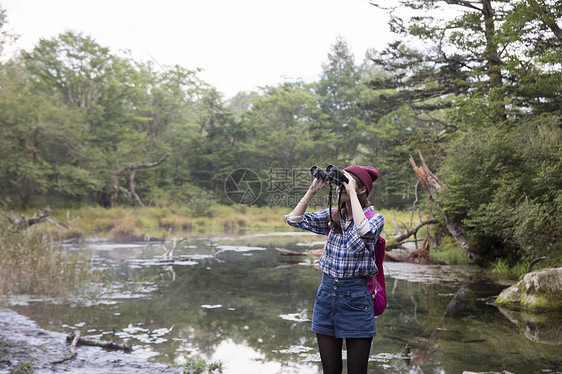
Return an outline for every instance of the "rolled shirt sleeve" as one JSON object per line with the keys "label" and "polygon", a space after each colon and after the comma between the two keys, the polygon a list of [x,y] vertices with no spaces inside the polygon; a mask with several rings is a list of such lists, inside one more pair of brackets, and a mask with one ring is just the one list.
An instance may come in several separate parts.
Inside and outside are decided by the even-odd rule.
{"label": "rolled shirt sleeve", "polygon": [[322,235],[328,235],[329,231],[329,225],[328,227],[329,217],[329,209],[324,209],[316,212],[308,213],[308,212],[301,216],[297,216],[285,215],[286,222],[291,226],[313,232],[314,233]]}
{"label": "rolled shirt sleeve", "polygon": [[357,232],[361,238],[367,241],[372,241],[376,240],[381,233],[385,223],[384,217],[376,212],[374,215],[368,218],[362,220],[356,228]]}

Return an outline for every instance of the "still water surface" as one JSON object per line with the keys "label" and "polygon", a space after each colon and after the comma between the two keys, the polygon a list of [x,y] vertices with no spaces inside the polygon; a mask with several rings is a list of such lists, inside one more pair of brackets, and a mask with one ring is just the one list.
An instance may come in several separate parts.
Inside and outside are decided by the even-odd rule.
{"label": "still water surface", "polygon": [[[222,361],[224,373],[321,373],[321,367],[314,334],[310,330],[313,302],[321,276],[311,257],[280,256],[276,250],[277,246],[300,251],[321,246],[322,237],[285,233],[229,238],[206,238],[190,239],[179,244],[170,260],[164,261],[161,243],[95,243],[70,248],[85,252],[96,269],[102,270],[103,281],[93,286],[87,296],[64,303],[24,302],[11,308],[37,321],[42,328],[65,332],[80,329],[82,334],[93,338],[122,340],[134,345],[133,355],[169,365],[183,365],[188,357],[202,357],[209,361]],[[369,369],[369,373],[461,373],[465,371],[510,371],[514,373],[553,373],[561,370],[560,315],[547,315],[540,327],[518,324],[518,312],[500,311],[489,302],[503,289],[478,268],[449,266],[433,267],[407,264],[385,263],[388,304],[386,311],[376,319],[378,335],[374,340]],[[555,326],[554,335],[539,330],[545,326]]]}

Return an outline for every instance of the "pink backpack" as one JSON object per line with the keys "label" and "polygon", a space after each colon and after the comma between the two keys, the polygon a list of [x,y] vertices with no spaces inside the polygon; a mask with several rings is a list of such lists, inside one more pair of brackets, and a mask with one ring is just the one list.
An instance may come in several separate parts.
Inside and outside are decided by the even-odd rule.
{"label": "pink backpack", "polygon": [[[383,266],[383,262],[385,255],[385,250],[386,240],[380,234],[375,245],[375,261],[378,271],[375,277],[367,279],[367,286],[373,300],[374,306],[374,315],[377,316],[383,313],[387,305],[386,297],[385,282]],[[365,214],[366,218],[368,219],[374,215],[374,211],[369,210]],[[365,244],[368,250],[370,250],[369,246],[366,242]]]}

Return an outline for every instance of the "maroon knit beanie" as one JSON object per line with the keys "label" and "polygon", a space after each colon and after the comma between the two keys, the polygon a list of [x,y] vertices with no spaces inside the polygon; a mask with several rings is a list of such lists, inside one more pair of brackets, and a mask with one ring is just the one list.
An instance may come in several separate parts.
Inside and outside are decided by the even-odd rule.
{"label": "maroon knit beanie", "polygon": [[378,170],[372,167],[368,166],[348,166],[344,170],[353,174],[359,178],[367,190],[367,195],[368,197],[372,189],[372,183],[378,178],[379,174]]}

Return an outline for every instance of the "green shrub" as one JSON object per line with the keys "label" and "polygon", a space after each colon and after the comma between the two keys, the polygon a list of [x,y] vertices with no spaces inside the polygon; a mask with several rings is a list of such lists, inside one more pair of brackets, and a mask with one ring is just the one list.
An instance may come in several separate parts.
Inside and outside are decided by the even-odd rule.
{"label": "green shrub", "polygon": [[[513,264],[522,261],[528,261],[541,256],[553,257],[562,252],[562,243],[559,239],[562,235],[562,178],[562,133],[559,116],[547,117],[516,123],[507,123],[501,127],[497,126],[458,134],[440,173],[448,189],[442,197],[444,206],[456,221],[463,223],[468,237],[479,250],[479,255],[491,261],[497,258],[504,258]],[[499,263],[497,271],[503,267]]]}
{"label": "green shrub", "polygon": [[209,363],[206,362],[206,360],[199,356],[189,357],[186,362],[183,373],[186,374],[192,374],[215,373],[222,373],[223,369],[223,365],[220,361],[216,361]]}
{"label": "green shrub", "polygon": [[528,264],[523,262],[519,262],[513,265],[511,265],[504,259],[499,258],[491,264],[491,271],[495,278],[499,280],[518,280],[527,272]]}

